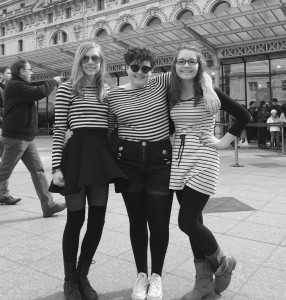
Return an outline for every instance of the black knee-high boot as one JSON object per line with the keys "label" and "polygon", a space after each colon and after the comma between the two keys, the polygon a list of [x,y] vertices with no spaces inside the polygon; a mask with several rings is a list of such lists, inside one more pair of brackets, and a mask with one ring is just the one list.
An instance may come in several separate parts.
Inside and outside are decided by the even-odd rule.
{"label": "black knee-high boot", "polygon": [[81,258],[79,258],[79,260],[77,268],[77,280],[79,289],[83,299],[88,300],[97,300],[98,298],[97,292],[92,288],[89,281],[87,277],[91,263],[90,261],[86,261],[85,259]]}
{"label": "black knee-high boot", "polygon": [[67,300],[82,300],[77,281],[76,270],[76,263],[70,263],[64,262],[65,277],[64,286],[64,292],[66,299]]}

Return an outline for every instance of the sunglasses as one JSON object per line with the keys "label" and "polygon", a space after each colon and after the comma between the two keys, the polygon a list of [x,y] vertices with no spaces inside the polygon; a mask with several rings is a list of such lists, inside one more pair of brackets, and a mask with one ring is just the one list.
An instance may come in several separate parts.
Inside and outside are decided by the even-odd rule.
{"label": "sunglasses", "polygon": [[89,62],[90,60],[91,59],[93,63],[98,63],[102,61],[102,58],[98,56],[95,55],[91,56],[84,55],[82,58],[82,63],[84,64]]}
{"label": "sunglasses", "polygon": [[150,72],[152,69],[152,67],[146,66],[139,67],[141,66],[137,64],[133,64],[131,65],[130,66],[131,70],[136,73],[137,72],[141,69],[142,71],[142,73],[146,74]]}

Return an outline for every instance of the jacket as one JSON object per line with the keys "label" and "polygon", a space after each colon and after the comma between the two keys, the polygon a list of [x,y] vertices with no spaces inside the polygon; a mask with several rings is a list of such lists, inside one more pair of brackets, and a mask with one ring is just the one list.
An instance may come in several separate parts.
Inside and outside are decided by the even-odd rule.
{"label": "jacket", "polygon": [[257,122],[259,123],[266,122],[270,114],[269,113],[266,107],[262,107],[260,106],[258,107],[257,116]]}
{"label": "jacket", "polygon": [[40,100],[50,95],[51,93],[57,85],[57,81],[53,79],[45,82],[45,83],[39,86],[35,86],[31,83],[27,82],[18,76],[12,78],[7,84],[4,91],[4,110],[2,130],[2,136],[12,138],[16,138],[29,141],[33,140],[37,132],[38,122],[38,114],[35,102]]}

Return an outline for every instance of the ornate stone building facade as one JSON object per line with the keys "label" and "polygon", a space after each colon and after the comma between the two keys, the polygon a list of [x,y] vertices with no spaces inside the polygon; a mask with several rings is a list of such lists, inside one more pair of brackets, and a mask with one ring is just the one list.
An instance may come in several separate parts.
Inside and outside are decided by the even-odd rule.
{"label": "ornate stone building facade", "polygon": [[80,40],[114,34],[130,30],[190,17],[194,15],[200,15],[254,2],[253,0],[228,0],[224,1],[210,0],[165,0],[161,1],[127,0],[17,0],[5,0],[0,2],[0,20],[1,36],[0,42],[2,50],[1,55],[10,55],[42,48],[57,44],[67,43]]}
{"label": "ornate stone building facade", "polygon": [[88,39],[93,39],[102,45],[106,54],[109,72],[113,75],[117,84],[124,82],[124,68],[122,53],[130,45],[146,45],[151,47],[158,56],[156,72],[167,71],[172,59],[172,54],[178,46],[188,43],[192,43],[200,47],[207,58],[214,81],[233,97],[246,104],[250,101],[275,97],[286,102],[286,64],[285,60],[286,40],[286,0],[110,0],[2,0],[0,4],[0,65],[10,64],[19,57],[29,59],[34,71],[34,80],[43,80],[58,74],[68,78],[74,52],[79,43]]}

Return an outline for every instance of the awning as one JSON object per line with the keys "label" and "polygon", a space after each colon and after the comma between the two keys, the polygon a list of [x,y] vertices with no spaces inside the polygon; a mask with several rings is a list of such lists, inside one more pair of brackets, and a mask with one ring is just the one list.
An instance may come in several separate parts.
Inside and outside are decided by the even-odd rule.
{"label": "awning", "polygon": [[[187,44],[191,44],[198,47],[207,55],[223,60],[236,60],[246,56],[248,57],[260,55],[275,55],[279,57],[285,57],[286,49],[286,0],[260,0],[248,5],[243,5],[236,7],[232,7],[220,13],[211,13],[200,15],[196,15],[187,20],[177,20],[150,27],[148,26],[129,31],[96,38],[88,39],[100,44],[106,56],[109,72],[119,76],[124,74],[123,54],[128,46],[149,46],[157,56],[157,67],[162,68],[169,66],[172,60],[172,56],[176,49]],[[70,72],[74,54],[77,48],[84,40],[52,46],[28,52],[24,52],[14,55],[0,56],[0,65],[10,65],[20,57],[29,60],[35,76],[39,80],[44,80],[56,74],[60,74],[64,76]]]}

